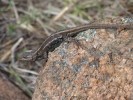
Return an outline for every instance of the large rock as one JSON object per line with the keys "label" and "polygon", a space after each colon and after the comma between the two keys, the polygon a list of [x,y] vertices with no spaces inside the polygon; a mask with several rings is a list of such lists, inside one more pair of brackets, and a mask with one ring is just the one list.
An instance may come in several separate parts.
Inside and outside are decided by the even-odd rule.
{"label": "large rock", "polygon": [[[48,61],[44,67],[45,68],[41,70],[37,83],[36,88],[33,96],[33,100],[133,100],[133,45],[133,31],[131,30],[127,31],[127,30],[118,31],[114,30],[107,30],[101,29],[103,30],[97,30],[93,32],[91,32],[92,37],[90,36],[93,39],[89,39],[89,41],[81,41],[80,39],[80,43],[83,45],[82,49],[79,45],[79,47],[74,43],[66,43],[66,42],[61,44],[60,47],[56,48],[53,52],[49,53]],[[89,30],[86,34],[90,33],[90,31]]]}

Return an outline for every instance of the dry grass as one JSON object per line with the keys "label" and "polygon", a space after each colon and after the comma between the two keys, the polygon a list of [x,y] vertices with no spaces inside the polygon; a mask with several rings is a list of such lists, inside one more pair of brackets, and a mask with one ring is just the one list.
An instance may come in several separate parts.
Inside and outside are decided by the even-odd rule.
{"label": "dry grass", "polygon": [[32,52],[36,50],[40,45],[45,38],[57,30],[61,30],[67,27],[71,27],[81,23],[86,23],[90,21],[91,20],[96,20],[103,19],[109,17],[113,18],[114,17],[119,16],[132,15],[132,13],[128,11],[128,7],[123,6],[123,2],[120,2],[123,0],[115,0],[111,1],[107,0],[83,0],[81,3],[81,0],[36,0],[10,0],[10,2],[7,0],[1,0],[0,3],[0,70],[2,70],[8,73],[9,73],[9,78],[11,78],[14,83],[15,84],[16,84],[30,96],[32,96],[32,94],[34,90],[34,85],[39,71],[41,67],[42,69],[42,63],[40,62],[35,62],[34,64],[20,61],[19,60],[28,50],[32,50]]}

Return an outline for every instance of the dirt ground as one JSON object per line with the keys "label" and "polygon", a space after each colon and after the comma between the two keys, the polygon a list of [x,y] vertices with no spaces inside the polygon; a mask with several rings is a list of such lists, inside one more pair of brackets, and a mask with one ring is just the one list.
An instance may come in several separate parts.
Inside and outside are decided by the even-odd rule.
{"label": "dirt ground", "polygon": [[[24,98],[31,99],[35,89],[35,84],[38,77],[40,70],[44,69],[43,61],[30,62],[20,60],[23,58],[31,55],[39,48],[41,44],[48,36],[57,31],[61,30],[86,23],[87,23],[93,20],[100,22],[106,19],[106,22],[110,22],[113,18],[113,22],[132,23],[133,21],[133,4],[132,0],[86,0],[24,0],[0,0],[0,72],[2,76],[0,78],[0,84],[2,84],[0,90],[1,91],[0,99],[4,100],[9,100],[8,96],[9,97],[16,97],[16,100],[18,95],[20,98],[18,100],[23,100]],[[95,73],[89,72],[94,69],[90,67],[88,68],[82,64],[83,67],[80,73],[76,74],[77,75],[76,80],[72,82],[76,87],[84,82],[84,73],[89,79],[90,85],[89,90],[83,95],[89,94],[91,98],[96,95],[98,98],[101,91],[103,94],[99,96],[101,97],[109,92],[113,94],[113,96],[120,95],[124,94],[123,97],[130,100],[132,93],[132,64],[133,66],[132,57],[132,36],[131,36],[132,31],[123,31],[117,36],[108,36],[104,33],[109,33],[113,30],[99,30],[103,35],[95,37],[95,43],[90,44],[93,46],[98,45],[98,43],[104,44],[110,48],[110,51],[114,51],[114,53],[105,53],[105,55],[100,58],[100,67],[96,70],[93,71]],[[69,49],[75,49],[73,51],[79,52],[79,56],[84,56],[84,50],[76,49],[72,48],[76,45],[69,43],[70,48],[66,50],[66,53]],[[116,60],[116,64],[107,64],[109,59],[107,54],[111,54],[112,58]],[[51,64],[54,60],[61,61],[58,59],[59,55],[56,55],[56,59],[49,59],[49,64]],[[80,93],[78,92],[76,93],[71,91],[73,95],[73,99]],[[119,43],[119,48],[116,45],[112,42],[114,38],[118,45]],[[119,49],[118,51],[123,52],[120,55],[115,48]],[[107,43],[101,39],[108,39],[108,43]],[[89,45],[90,43],[85,41],[85,45]],[[46,68],[50,68],[51,66],[47,64]],[[84,92],[78,87],[78,91]],[[52,83],[54,87],[53,81],[47,81]],[[102,47],[100,51],[104,52]],[[81,80],[79,84],[77,80]],[[116,82],[118,87],[120,88],[116,88]],[[108,99],[112,96],[108,95]],[[50,53],[50,58],[53,56]],[[54,57],[56,53],[54,50]],[[61,46],[65,45],[66,44],[61,44]],[[7,79],[6,82],[3,78]],[[69,62],[70,65],[73,62]],[[108,91],[105,89],[111,89]],[[57,49],[64,48],[60,47]],[[74,77],[70,75],[69,77]],[[88,92],[91,90],[93,92]],[[90,77],[92,73],[92,77]],[[107,81],[103,79],[107,79]],[[70,70],[68,71],[67,75]],[[98,89],[96,88],[101,87]],[[18,93],[19,95],[15,94]],[[83,55],[81,53],[82,51]]]}

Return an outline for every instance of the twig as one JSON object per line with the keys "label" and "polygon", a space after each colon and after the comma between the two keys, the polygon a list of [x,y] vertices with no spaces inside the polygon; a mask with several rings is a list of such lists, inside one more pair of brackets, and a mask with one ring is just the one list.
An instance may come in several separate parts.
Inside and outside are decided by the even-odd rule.
{"label": "twig", "polygon": [[28,73],[35,75],[38,75],[38,73],[36,72],[24,69],[18,68],[17,63],[15,61],[15,53],[16,49],[24,39],[22,38],[20,38],[14,45],[11,49],[11,57],[12,67],[17,70],[21,72]]}
{"label": "twig", "polygon": [[11,2],[13,9],[16,19],[16,21],[19,25],[20,21],[20,20],[17,9],[16,8],[15,4],[13,0],[11,0]]}
{"label": "twig", "polygon": [[65,13],[71,9],[72,9],[72,7],[80,1],[76,0],[75,2],[70,4],[64,8],[63,9],[61,12],[52,19],[51,23],[56,21],[60,19]]}
{"label": "twig", "polygon": [[7,52],[1,57],[0,62],[4,62],[10,55],[11,54],[11,50],[7,50],[9,51],[5,51]]}
{"label": "twig", "polygon": [[0,49],[4,48],[9,45],[15,42],[17,39],[12,39],[14,40],[10,40],[8,41],[4,44],[0,46]]}
{"label": "twig", "polygon": [[13,65],[15,62],[15,53],[16,49],[24,39],[22,38],[20,38],[13,46],[11,49],[11,61]]}
{"label": "twig", "polygon": [[[42,35],[39,31],[39,30],[29,23],[28,24],[22,23],[21,23],[20,27],[27,30],[31,32],[37,33],[37,35],[42,36]],[[34,17],[28,12],[22,9],[19,9],[18,7],[18,11],[27,15],[34,19]],[[44,26],[41,21],[41,24],[40,22],[41,20],[38,21],[37,19],[35,20],[42,26],[43,25]],[[43,28],[46,32],[46,28],[43,27]],[[48,34],[48,32],[45,33]]]}

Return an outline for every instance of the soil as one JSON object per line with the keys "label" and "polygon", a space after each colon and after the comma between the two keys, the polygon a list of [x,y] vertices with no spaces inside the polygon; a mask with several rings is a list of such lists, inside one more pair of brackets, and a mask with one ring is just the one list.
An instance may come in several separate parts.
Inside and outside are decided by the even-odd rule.
{"label": "soil", "polygon": [[1,72],[0,74],[0,100],[30,100],[30,98],[29,98],[25,95],[23,91],[22,91],[17,87],[15,87],[17,86],[13,84],[6,78],[8,77],[5,77]]}

